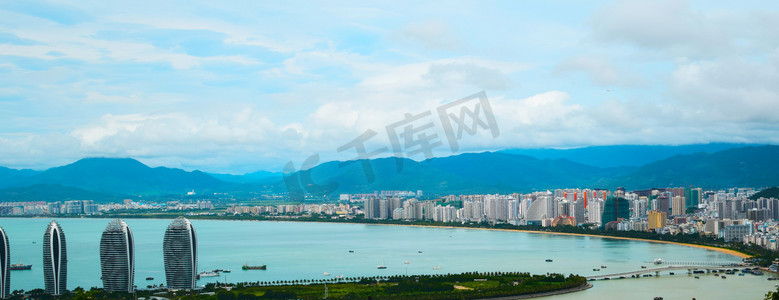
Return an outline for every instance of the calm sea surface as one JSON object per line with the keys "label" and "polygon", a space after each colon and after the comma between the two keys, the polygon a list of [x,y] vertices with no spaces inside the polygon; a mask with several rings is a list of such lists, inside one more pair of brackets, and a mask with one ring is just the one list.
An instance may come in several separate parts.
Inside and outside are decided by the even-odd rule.
{"label": "calm sea surface", "polygon": [[[233,272],[197,281],[201,284],[218,281],[226,282],[264,281],[326,278],[323,272],[346,277],[403,274],[458,273],[468,271],[518,271],[543,274],[548,272],[587,275],[638,270],[642,264],[652,268],[650,261],[656,258],[672,261],[727,261],[740,262],[740,258],[712,251],[675,245],[585,237],[464,229],[428,228],[353,224],[192,220],[199,239],[199,270],[228,269]],[[725,279],[706,274],[699,279],[685,275],[594,282],[594,288],[583,292],[553,297],[564,299],[651,299],[656,295],[668,299],[759,299],[779,281],[767,281],[767,276],[729,276]],[[66,235],[68,258],[68,288],[83,287],[100,287],[99,243],[101,234],[110,219],[57,219]],[[43,288],[42,265],[42,236],[50,219],[36,219],[0,218],[0,224],[7,232],[11,246],[11,261],[34,265],[31,271],[11,271],[11,289]],[[162,244],[164,232],[171,220],[141,219],[124,219],[134,233],[136,245],[136,286],[164,283]],[[251,265],[266,264],[269,270],[240,270],[244,262]],[[377,270],[379,263],[388,266],[385,270]],[[608,266],[599,272],[592,271],[602,265]],[[151,282],[145,277],[155,277]]]}

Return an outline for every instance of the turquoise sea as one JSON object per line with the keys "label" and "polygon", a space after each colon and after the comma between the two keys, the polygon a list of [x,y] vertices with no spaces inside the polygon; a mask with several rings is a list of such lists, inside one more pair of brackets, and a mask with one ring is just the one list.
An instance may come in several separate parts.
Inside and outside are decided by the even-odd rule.
{"label": "turquoise sea", "polygon": [[[198,220],[191,220],[197,232],[199,243],[198,270],[228,269],[233,271],[220,276],[201,279],[198,283],[290,280],[327,278],[325,272],[346,277],[403,274],[458,273],[468,271],[517,271],[543,274],[549,272],[586,275],[637,270],[643,265],[651,267],[650,261],[656,258],[672,261],[727,261],[740,262],[740,258],[713,251],[676,245],[587,237],[482,230],[351,224]],[[629,299],[663,296],[667,299],[760,299],[766,292],[774,288],[774,281],[765,280],[768,276],[730,276],[727,280],[707,274],[698,279],[685,274],[655,278],[596,281],[593,288],[584,292],[555,297],[563,299],[626,299],[626,293],[631,293]],[[68,250],[68,288],[83,287],[100,287],[99,242],[101,234],[110,219],[75,219],[57,219],[65,232]],[[34,265],[31,271],[12,271],[10,288],[27,290],[42,287],[42,236],[50,218],[0,218],[0,224],[7,232],[11,246],[11,261]],[[164,283],[162,244],[164,232],[171,220],[153,219],[124,219],[134,233],[136,245],[136,284],[139,288]],[[244,262],[252,265],[267,264],[268,270],[240,270]],[[602,265],[608,267],[598,272],[592,270]],[[388,267],[384,270],[376,269],[380,263]],[[145,277],[155,277],[150,282]]]}

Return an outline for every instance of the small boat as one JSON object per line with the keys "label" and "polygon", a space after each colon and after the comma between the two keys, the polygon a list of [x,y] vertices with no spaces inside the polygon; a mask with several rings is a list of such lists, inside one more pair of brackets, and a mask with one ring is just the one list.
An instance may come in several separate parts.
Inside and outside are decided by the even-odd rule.
{"label": "small boat", "polygon": [[728,277],[724,276],[721,276],[722,279],[726,279]]}
{"label": "small boat", "polygon": [[641,269],[645,269],[648,267],[645,266],[641,266]]}
{"label": "small boat", "polygon": [[600,271],[600,269],[594,268],[593,271]]}
{"label": "small boat", "polygon": [[418,253],[422,253],[424,252],[420,250],[419,252],[418,250]]}
{"label": "small boat", "polygon": [[349,253],[354,253],[354,250],[349,250]]}
{"label": "small boat", "polygon": [[266,270],[267,268],[267,266],[266,265],[252,266],[247,265],[249,264],[245,264],[242,266],[242,270]]}
{"label": "small boat", "polygon": [[231,273],[231,270],[225,269],[221,270],[222,273]]}
{"label": "small boat", "polygon": [[608,268],[604,265],[602,265],[601,268]]}
{"label": "small boat", "polygon": [[386,269],[388,268],[384,265],[379,265],[378,264],[377,269]]}
{"label": "small boat", "polygon": [[662,262],[664,262],[661,258],[657,258],[652,262],[657,265],[664,263]]}
{"label": "small boat", "polygon": [[[738,276],[744,276],[744,273],[738,273]],[[768,279],[771,280],[771,278]]]}
{"label": "small boat", "polygon": [[553,260],[551,259],[546,259],[545,262],[553,262]]}
{"label": "small boat", "polygon": [[762,276],[763,274],[762,272],[758,270],[754,270],[753,272],[752,270],[752,274],[758,276]]}
{"label": "small boat", "polygon": [[675,275],[674,272],[670,272],[669,275]]}
{"label": "small boat", "polygon": [[719,274],[715,273],[714,276],[721,276]]}
{"label": "small boat", "polygon": [[9,268],[9,270],[30,270],[32,266],[31,264],[26,265],[21,263],[16,263],[18,264],[11,264]]}
{"label": "small boat", "polygon": [[323,275],[326,276],[330,276],[331,274],[327,272],[324,272]]}
{"label": "small boat", "polygon": [[439,270],[442,268],[439,266],[434,266],[433,269],[435,270]]}
{"label": "small boat", "polygon": [[695,279],[700,279],[700,277],[698,276],[694,276]]}
{"label": "small boat", "polygon": [[409,264],[411,263],[407,260],[408,261],[404,261],[404,264]]}
{"label": "small boat", "polygon": [[147,282],[148,281],[153,280],[155,279],[152,277],[146,277]]}
{"label": "small boat", "polygon": [[338,275],[334,277],[337,279],[342,279],[345,277],[342,275]]}

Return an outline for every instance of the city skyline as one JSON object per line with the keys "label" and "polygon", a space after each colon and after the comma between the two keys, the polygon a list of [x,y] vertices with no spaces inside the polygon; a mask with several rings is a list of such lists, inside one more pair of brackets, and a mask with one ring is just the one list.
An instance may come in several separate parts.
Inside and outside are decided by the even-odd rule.
{"label": "city skyline", "polygon": [[[391,144],[384,129],[409,115],[421,114],[483,90],[488,96],[500,135],[482,130],[460,141],[458,152],[541,147],[564,148],[597,145],[636,144],[666,145],[721,142],[777,144],[779,98],[776,68],[779,63],[779,37],[772,30],[779,22],[777,3],[753,1],[742,3],[691,1],[602,1],[582,3],[518,3],[507,1],[487,4],[472,2],[433,2],[423,5],[407,2],[381,4],[317,3],[287,6],[275,3],[163,3],[90,5],[83,3],[1,3],[0,13],[0,109],[6,117],[0,120],[0,165],[16,168],[46,168],[89,156],[136,157],[151,165],[236,173],[281,169],[288,160],[300,165],[308,156],[319,153],[321,161],[350,159],[355,153],[336,149],[370,130],[380,133],[366,146],[371,150]],[[445,135],[442,123],[432,118],[439,139]],[[451,153],[446,146],[432,150],[435,157]]]}

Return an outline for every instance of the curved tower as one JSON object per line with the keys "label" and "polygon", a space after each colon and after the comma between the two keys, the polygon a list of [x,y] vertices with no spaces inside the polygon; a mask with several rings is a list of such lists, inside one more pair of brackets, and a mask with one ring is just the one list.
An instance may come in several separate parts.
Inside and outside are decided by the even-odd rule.
{"label": "curved tower", "polygon": [[60,295],[66,292],[67,276],[67,256],[65,236],[60,226],[56,221],[51,221],[48,226],[43,237],[43,260],[45,288],[46,293],[54,295]]}
{"label": "curved tower", "polygon": [[126,223],[119,218],[110,222],[105,229],[102,235],[100,243],[100,257],[103,286],[106,291],[113,292],[125,292],[132,293],[134,280],[134,242],[132,234]]}
{"label": "curved tower", "polygon": [[171,222],[165,233],[163,244],[163,250],[166,279],[167,284],[169,288],[180,289],[190,289],[194,288],[196,283],[197,259],[197,241],[195,231],[193,226],[188,219],[182,217],[178,217]]}
{"label": "curved tower", "polygon": [[10,294],[10,248],[7,235],[2,227],[0,227],[0,298],[7,298]]}

